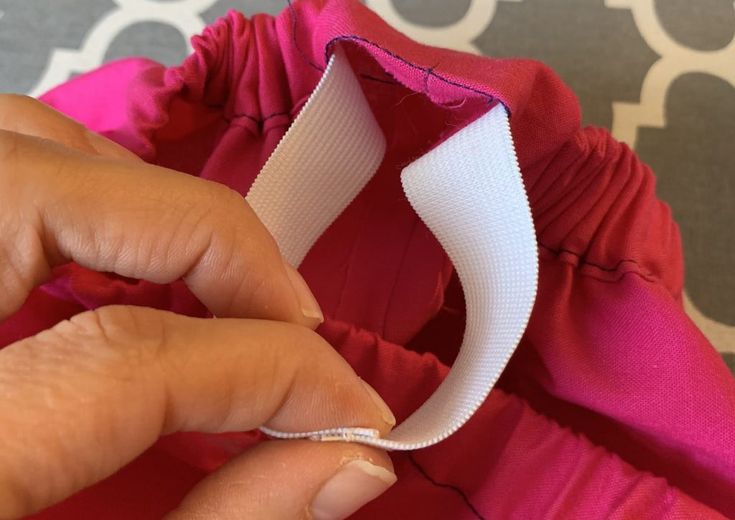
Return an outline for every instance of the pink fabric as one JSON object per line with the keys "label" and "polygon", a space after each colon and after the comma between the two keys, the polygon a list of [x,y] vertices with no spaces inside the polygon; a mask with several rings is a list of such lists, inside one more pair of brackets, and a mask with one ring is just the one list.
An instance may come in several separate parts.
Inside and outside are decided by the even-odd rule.
{"label": "pink fabric", "polygon": [[[461,292],[448,258],[402,197],[398,175],[402,167],[487,110],[490,101],[501,100],[510,111],[512,128],[538,234],[541,255],[539,296],[523,342],[499,384],[475,417],[455,435],[439,445],[409,454],[392,454],[400,481],[384,496],[365,507],[354,518],[715,518],[735,515],[735,383],[719,356],[686,316],[681,305],[683,271],[678,230],[666,205],[655,199],[653,175],[629,150],[600,129],[581,128],[576,98],[547,67],[532,61],[483,58],[419,45],[394,31],[357,1],[300,1],[276,18],[231,13],[194,40],[195,52],[181,67],[168,68],[146,60],[123,60],[72,80],[44,96],[45,101],[121,143],[149,161],[226,184],[244,193],[318,81],[332,46],[339,42],[345,47],[388,142],[387,156],[375,178],[313,248],[301,269],[328,317],[320,332],[383,395],[401,421],[423,402],[444,377],[462,336],[463,312]],[[43,513],[36,518],[157,518],[172,508],[199,479],[261,437],[251,432],[221,435],[179,434],[167,437],[119,473]],[[0,326],[2,345],[34,333],[84,309],[115,303],[153,306],[204,317],[207,312],[180,283],[164,286],[95,273],[70,265],[57,269],[55,280],[33,294],[21,311]]]}

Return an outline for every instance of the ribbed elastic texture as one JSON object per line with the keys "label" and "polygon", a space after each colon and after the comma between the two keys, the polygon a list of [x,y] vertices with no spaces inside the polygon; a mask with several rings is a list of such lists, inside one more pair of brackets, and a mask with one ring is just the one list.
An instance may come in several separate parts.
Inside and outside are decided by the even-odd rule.
{"label": "ribbed elastic texture", "polygon": [[386,146],[385,139],[345,56],[338,50],[310,98],[261,171],[248,192],[246,199],[277,241],[285,258],[293,265],[298,266],[316,240],[351,202],[373,175],[382,161]]}
{"label": "ribbed elastic texture", "polygon": [[[279,432],[264,428],[265,432],[275,437],[358,442],[393,450],[411,450],[435,444],[455,432],[474,414],[487,396],[516,347],[528,321],[536,293],[538,273],[536,241],[530,210],[512,142],[507,113],[500,104],[403,170],[401,180],[409,202],[446,251],[455,266],[465,294],[467,319],[463,343],[450,373],[430,399],[383,439],[376,430],[365,428],[337,428],[308,432]],[[276,239],[288,260],[298,265],[319,236],[345,208],[375,172],[385,151],[385,142],[346,57],[337,49],[320,84],[261,172],[247,198]]]}

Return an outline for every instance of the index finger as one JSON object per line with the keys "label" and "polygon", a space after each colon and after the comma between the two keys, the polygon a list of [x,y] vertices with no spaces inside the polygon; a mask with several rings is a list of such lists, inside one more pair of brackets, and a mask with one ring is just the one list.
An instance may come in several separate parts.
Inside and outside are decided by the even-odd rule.
{"label": "index finger", "polygon": [[71,261],[88,268],[166,284],[182,277],[194,294],[216,315],[274,319],[315,327],[322,319],[318,304],[296,270],[284,262],[274,240],[242,197],[225,186],[153,165],[86,154],[40,138],[0,130],[0,287],[4,288],[4,298],[0,299],[0,320],[18,309],[34,286],[47,280],[52,266]]}
{"label": "index finger", "polygon": [[137,161],[141,160],[138,156],[116,143],[104,137],[89,130],[83,125],[35,99],[27,96],[15,94],[0,94],[0,129],[42,138],[57,142],[65,146],[87,153],[121,159]]}

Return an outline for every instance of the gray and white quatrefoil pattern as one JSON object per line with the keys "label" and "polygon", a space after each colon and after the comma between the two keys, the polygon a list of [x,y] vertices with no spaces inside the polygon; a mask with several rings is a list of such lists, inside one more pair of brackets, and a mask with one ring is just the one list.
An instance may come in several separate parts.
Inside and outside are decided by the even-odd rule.
{"label": "gray and white quatrefoil pattern", "polygon": [[[422,42],[479,54],[537,58],[552,66],[580,97],[585,123],[609,127],[617,138],[630,144],[657,173],[659,195],[671,205],[682,230],[686,262],[687,310],[735,370],[735,133],[735,5],[732,0],[404,0],[364,0],[395,27]],[[125,55],[145,55],[166,64],[178,64],[191,50],[187,39],[233,7],[249,15],[258,12],[277,13],[287,6],[284,0],[0,0],[0,91],[38,94],[78,73]]]}

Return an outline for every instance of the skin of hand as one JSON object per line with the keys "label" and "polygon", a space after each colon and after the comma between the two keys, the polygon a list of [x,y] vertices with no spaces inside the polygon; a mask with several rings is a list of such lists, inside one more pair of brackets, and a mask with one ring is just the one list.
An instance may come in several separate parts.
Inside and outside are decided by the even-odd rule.
{"label": "skin of hand", "polygon": [[[386,435],[396,422],[385,403],[313,329],[323,320],[317,302],[296,270],[284,262],[273,239],[241,196],[225,186],[145,163],[125,149],[34,100],[22,96],[0,95],[0,321],[20,308],[32,289],[50,278],[52,267],[71,261],[88,268],[161,283],[183,279],[191,290],[219,319],[197,319],[143,307],[111,306],[89,311],[0,350],[0,520],[20,517],[40,510],[114,473],[152,445],[162,435],[179,431],[225,432],[249,430],[264,425],[281,431],[305,431],[342,426],[371,427]],[[301,441],[269,441],[258,444],[199,483],[168,518],[343,519],[389,488],[396,480],[390,458],[381,450],[354,444]]]}

